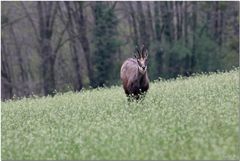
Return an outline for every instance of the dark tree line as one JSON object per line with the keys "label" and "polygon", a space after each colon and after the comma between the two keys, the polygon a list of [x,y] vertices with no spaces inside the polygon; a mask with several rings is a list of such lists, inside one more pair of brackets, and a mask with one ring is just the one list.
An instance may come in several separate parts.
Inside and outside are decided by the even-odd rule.
{"label": "dark tree line", "polygon": [[179,1],[145,2],[141,1],[135,2],[88,2],[84,1],[78,2],[51,2],[41,1],[39,2],[2,2],[1,9],[1,83],[2,88],[1,96],[2,100],[17,97],[36,95],[53,95],[57,92],[74,91],[80,91],[84,88],[99,87],[119,84],[119,72],[121,64],[127,57],[132,57],[135,47],[144,43],[149,51],[149,74],[151,80],[161,78],[171,78],[181,75],[188,76],[196,72],[206,72],[220,70],[229,70],[234,66],[238,66],[239,42],[239,2],[225,2],[221,1],[209,2],[201,2]]}

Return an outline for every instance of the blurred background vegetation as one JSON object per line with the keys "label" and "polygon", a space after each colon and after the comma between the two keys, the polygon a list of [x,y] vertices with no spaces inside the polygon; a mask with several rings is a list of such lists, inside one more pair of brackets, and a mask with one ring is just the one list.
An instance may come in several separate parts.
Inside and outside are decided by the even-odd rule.
{"label": "blurred background vegetation", "polygon": [[79,91],[85,88],[92,88],[120,84],[119,73],[122,62],[127,58],[133,56],[135,47],[144,43],[149,51],[148,69],[150,80],[162,78],[173,78],[179,75],[189,76],[193,73],[232,69],[233,66],[238,66],[239,48],[239,2],[222,1],[206,2],[175,1],[147,2],[140,1],[136,2],[86,2],[62,2],[49,2],[45,1],[37,2],[20,2],[1,2],[1,100],[17,97],[35,95],[52,95],[56,92]]}

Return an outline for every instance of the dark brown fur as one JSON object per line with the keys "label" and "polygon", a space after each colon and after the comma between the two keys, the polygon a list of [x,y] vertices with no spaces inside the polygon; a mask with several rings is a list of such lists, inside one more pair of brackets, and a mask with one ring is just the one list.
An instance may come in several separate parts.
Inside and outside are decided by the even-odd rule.
{"label": "dark brown fur", "polygon": [[[141,56],[139,53],[139,57],[134,59],[135,58],[128,58],[123,64],[121,68],[121,72],[120,75],[123,85],[124,90],[127,96],[131,96],[136,99],[139,99],[139,97],[142,93],[143,94],[148,91],[149,87],[149,80],[147,72],[147,68],[144,72],[139,70],[143,69],[140,67],[144,66],[146,68],[146,62],[147,56],[142,54]],[[143,65],[140,64],[138,60],[141,59],[143,63],[142,63]]]}

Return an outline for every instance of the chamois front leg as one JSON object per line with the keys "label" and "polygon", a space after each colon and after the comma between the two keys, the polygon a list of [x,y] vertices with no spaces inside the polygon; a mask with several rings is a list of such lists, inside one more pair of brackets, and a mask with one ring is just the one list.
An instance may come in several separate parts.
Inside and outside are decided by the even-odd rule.
{"label": "chamois front leg", "polygon": [[129,95],[128,95],[130,99],[131,99],[134,100],[132,99],[138,100],[140,97],[140,90],[138,84],[135,82],[131,82],[128,86],[129,91]]}

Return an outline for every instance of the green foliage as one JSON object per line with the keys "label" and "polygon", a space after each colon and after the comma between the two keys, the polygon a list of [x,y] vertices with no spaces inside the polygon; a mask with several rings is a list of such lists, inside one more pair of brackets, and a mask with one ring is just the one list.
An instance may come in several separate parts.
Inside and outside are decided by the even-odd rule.
{"label": "green foliage", "polygon": [[186,56],[191,54],[191,53],[190,49],[185,46],[184,41],[185,40],[180,40],[174,43],[172,48],[171,48],[169,53],[171,54],[169,55],[175,55],[178,59],[182,59],[186,57]]}
{"label": "green foliage", "polygon": [[238,67],[238,55],[236,45],[231,46],[231,42],[234,44],[234,40],[232,39],[233,41],[230,42],[229,45],[223,45],[221,46],[216,43],[206,32],[204,32],[199,36],[197,37],[196,54],[196,66],[194,71],[197,72],[202,72],[200,71],[207,72],[219,70],[228,70],[232,68],[234,66]]}
{"label": "green foliage", "polygon": [[[156,55],[156,59],[153,60],[155,60],[157,64],[163,64],[163,66],[168,70],[163,71],[160,74],[162,77],[167,78],[177,77],[179,75],[184,75],[184,71],[185,72],[189,70],[190,62],[190,58],[192,55],[191,48],[185,45],[183,38],[179,40],[171,43],[167,41],[163,41],[157,48]],[[159,57],[161,53],[161,60]]]}
{"label": "green foliage", "polygon": [[219,64],[220,58],[218,49],[219,47],[216,42],[215,42],[205,33],[201,34],[203,35],[197,37],[196,54],[196,66],[195,71],[204,71],[204,72],[208,71],[212,71],[217,69],[220,67]]}
{"label": "green foliage", "polygon": [[178,40],[180,41],[176,41],[169,50],[168,53],[168,59],[170,71],[169,76],[171,77],[175,77],[180,74],[184,74],[184,72],[188,70],[189,66],[189,65],[186,66],[187,63],[190,64],[189,60],[192,55],[190,48],[186,47],[184,43],[184,40]]}
{"label": "green foliage", "polygon": [[104,84],[108,84],[106,81],[110,79],[113,67],[114,67],[113,61],[113,57],[119,45],[119,42],[116,37],[117,35],[117,29],[118,21],[113,9],[112,9],[104,2],[96,2],[93,13],[95,18],[94,35],[94,42],[95,48],[94,52],[95,76],[93,87],[99,86],[103,86]]}
{"label": "green foliage", "polygon": [[236,148],[238,144],[238,127],[239,87],[238,83],[239,75],[239,69],[224,73],[213,73],[210,75],[198,75],[187,79],[179,78],[175,80],[159,81],[150,84],[150,89],[143,101],[139,103],[128,103],[122,88],[116,86],[109,88],[100,88],[92,90],[84,90],[79,93],[72,93],[58,94],[54,97],[48,97],[23,99],[18,101],[9,101],[2,103],[1,113],[2,123],[2,160],[98,160],[202,160],[233,160],[237,159],[238,152]]}
{"label": "green foliage", "polygon": [[153,41],[150,46],[149,48],[148,63],[148,73],[150,80],[154,80],[159,78],[157,77],[164,77],[163,68],[162,70],[165,61],[164,56],[164,49],[162,47],[163,45],[158,41]]}

